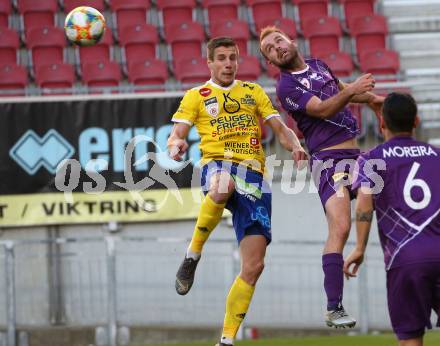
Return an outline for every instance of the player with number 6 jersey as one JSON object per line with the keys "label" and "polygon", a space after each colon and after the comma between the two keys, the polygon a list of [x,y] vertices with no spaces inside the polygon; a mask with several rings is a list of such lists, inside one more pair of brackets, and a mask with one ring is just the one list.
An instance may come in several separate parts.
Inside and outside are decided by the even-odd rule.
{"label": "player with number 6 jersey", "polygon": [[418,124],[417,107],[412,97],[406,94],[392,93],[385,100],[383,108],[382,131],[387,141],[359,157],[353,184],[354,188],[359,188],[356,210],[357,246],[346,259],[344,265],[344,272],[348,277],[355,276],[363,258],[374,209],[376,213],[379,235],[383,251],[387,273],[388,307],[393,328],[402,346],[422,346],[425,327],[431,328],[430,316],[432,308],[440,316],[440,190],[437,176],[440,169],[440,149],[412,137],[412,128]]}

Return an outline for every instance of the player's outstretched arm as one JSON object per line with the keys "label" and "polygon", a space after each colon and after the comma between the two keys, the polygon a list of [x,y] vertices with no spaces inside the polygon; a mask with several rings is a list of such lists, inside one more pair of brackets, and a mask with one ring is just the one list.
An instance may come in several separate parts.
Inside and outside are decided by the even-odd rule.
{"label": "player's outstretched arm", "polygon": [[372,192],[370,188],[359,187],[356,204],[356,231],[357,235],[356,246],[345,260],[344,263],[343,269],[347,279],[351,277],[356,277],[358,270],[364,259],[364,255],[368,240],[373,214],[373,203]]}
{"label": "player's outstretched arm", "polygon": [[[353,96],[350,101],[350,102],[355,103],[360,103],[367,104],[369,108],[373,110],[377,117],[380,117],[382,108],[385,97],[375,94],[371,92],[365,92],[365,93]],[[339,89],[342,90],[346,88],[349,84],[339,81]]]}
{"label": "player's outstretched arm", "polygon": [[303,169],[307,164],[308,157],[306,153],[302,147],[298,138],[294,132],[289,128],[286,125],[281,118],[277,116],[278,117],[273,117],[267,120],[266,124],[270,126],[273,131],[284,148],[292,153],[292,158],[297,164],[299,169]]}
{"label": "player's outstretched arm", "polygon": [[314,95],[307,103],[306,110],[309,115],[321,118],[330,118],[345,107],[350,102],[353,97],[370,91],[374,88],[375,82],[371,74],[364,74],[355,81],[347,86],[335,95],[323,101]]}
{"label": "player's outstretched arm", "polygon": [[172,130],[167,142],[167,146],[169,155],[173,160],[180,161],[188,148],[188,144],[186,138],[188,134],[190,129],[190,125],[183,123],[175,123]]}

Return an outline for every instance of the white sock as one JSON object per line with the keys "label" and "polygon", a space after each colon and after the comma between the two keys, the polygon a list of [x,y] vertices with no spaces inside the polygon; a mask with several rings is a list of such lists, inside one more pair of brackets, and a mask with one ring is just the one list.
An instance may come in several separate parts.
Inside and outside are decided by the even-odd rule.
{"label": "white sock", "polygon": [[188,248],[186,254],[186,258],[191,258],[195,260],[197,260],[201,257],[201,253],[194,252],[192,251]]}
{"label": "white sock", "polygon": [[233,339],[232,339],[222,336],[221,339],[221,343],[223,343],[229,345],[233,345]]}

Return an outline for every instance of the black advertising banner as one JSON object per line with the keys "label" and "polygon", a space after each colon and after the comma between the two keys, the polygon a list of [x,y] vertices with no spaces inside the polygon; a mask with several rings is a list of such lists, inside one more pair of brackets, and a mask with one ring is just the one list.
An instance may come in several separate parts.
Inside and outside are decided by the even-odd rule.
{"label": "black advertising banner", "polygon": [[192,218],[196,216],[200,199],[200,189],[198,185],[198,170],[194,168],[200,159],[199,140],[196,130],[192,128],[188,137],[189,148],[185,161],[175,162],[169,158],[166,151],[166,142],[172,127],[170,117],[179,106],[180,97],[170,98],[142,99],[63,100],[51,102],[6,103],[0,105],[1,128],[0,171],[0,226],[14,226],[115,221],[130,222]]}

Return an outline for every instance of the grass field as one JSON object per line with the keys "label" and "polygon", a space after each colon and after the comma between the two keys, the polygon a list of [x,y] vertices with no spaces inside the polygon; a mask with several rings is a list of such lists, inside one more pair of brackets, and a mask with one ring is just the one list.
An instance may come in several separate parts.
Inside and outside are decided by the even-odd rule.
{"label": "grass field", "polygon": [[[382,334],[380,335],[354,336],[332,336],[312,337],[308,337],[285,339],[269,339],[253,340],[237,342],[235,346],[396,346],[397,344],[394,334]],[[426,334],[425,339],[424,346],[440,346],[440,332],[430,332]],[[198,343],[192,342],[194,343],[175,344],[147,345],[150,346],[214,346],[215,342],[210,342]]]}

